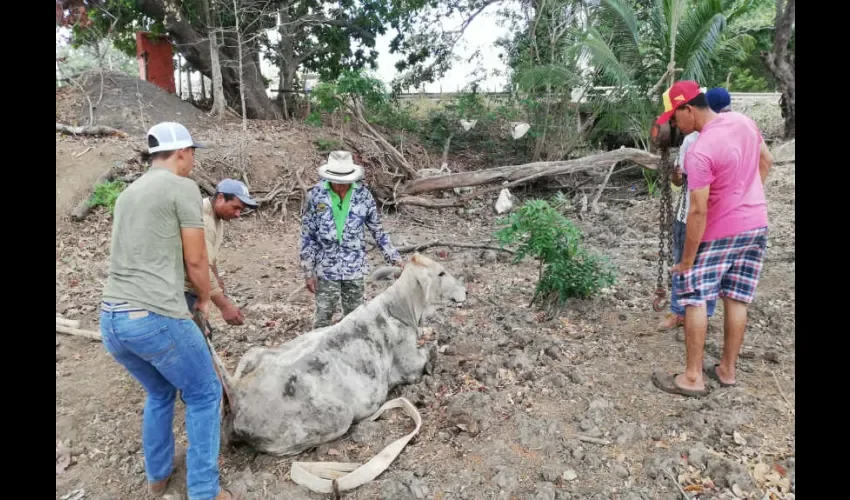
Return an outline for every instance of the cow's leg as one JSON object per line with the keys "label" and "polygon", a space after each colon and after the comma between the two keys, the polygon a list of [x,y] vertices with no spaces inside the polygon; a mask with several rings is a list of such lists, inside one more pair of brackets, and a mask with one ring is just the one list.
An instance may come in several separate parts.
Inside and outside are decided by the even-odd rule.
{"label": "cow's leg", "polygon": [[316,314],[313,328],[317,329],[329,326],[332,318],[340,301],[341,281],[336,281],[326,280],[319,278],[316,293]]}
{"label": "cow's leg", "polygon": [[425,354],[426,360],[423,369],[425,374],[433,374],[436,366],[437,356],[437,349],[435,344],[432,344],[428,347],[419,349],[419,352]]}
{"label": "cow's leg", "polygon": [[343,316],[346,316],[353,311],[363,303],[364,289],[364,280],[362,279],[348,280],[344,280],[340,282],[341,288],[341,299],[343,312]]}

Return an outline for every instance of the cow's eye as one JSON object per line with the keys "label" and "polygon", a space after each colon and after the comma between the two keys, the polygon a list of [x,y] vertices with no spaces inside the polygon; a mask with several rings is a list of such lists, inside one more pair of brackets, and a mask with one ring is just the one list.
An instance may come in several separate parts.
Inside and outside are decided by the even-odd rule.
{"label": "cow's eye", "polygon": [[445,271],[441,271],[438,275],[438,277],[442,277],[446,275],[446,272]]}

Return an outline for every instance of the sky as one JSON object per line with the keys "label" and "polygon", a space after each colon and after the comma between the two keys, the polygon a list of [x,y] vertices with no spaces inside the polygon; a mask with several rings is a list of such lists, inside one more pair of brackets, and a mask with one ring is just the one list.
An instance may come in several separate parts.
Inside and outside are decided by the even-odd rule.
{"label": "sky", "polygon": [[[499,38],[507,35],[509,30],[498,25],[496,18],[497,7],[493,6],[485,10],[470,24],[462,38],[455,48],[456,60],[446,75],[438,81],[423,85],[426,92],[455,92],[478,79],[479,87],[484,90],[501,91],[507,81],[506,66],[499,58],[500,49],[495,47],[495,43]],[[374,74],[388,85],[398,75],[394,65],[400,57],[390,54],[389,46],[393,34],[380,35],[375,43],[379,53],[377,69]],[[263,74],[276,82],[277,69],[263,59]],[[454,29],[460,25],[460,18],[444,21],[444,29]],[[57,30],[57,45],[61,38],[67,38],[67,29]],[[466,60],[477,51],[481,52],[473,62]],[[483,74],[471,75],[477,69],[483,70]]]}

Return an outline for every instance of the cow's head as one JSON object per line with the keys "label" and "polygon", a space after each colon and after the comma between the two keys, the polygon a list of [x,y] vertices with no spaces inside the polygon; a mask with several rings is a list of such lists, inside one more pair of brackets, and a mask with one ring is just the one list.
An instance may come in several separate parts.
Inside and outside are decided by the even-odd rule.
{"label": "cow's head", "polygon": [[423,287],[428,305],[436,305],[451,301],[462,304],[466,299],[466,289],[464,285],[448,273],[442,265],[418,253],[411,257],[408,265],[413,267],[409,270],[415,273],[417,280]]}

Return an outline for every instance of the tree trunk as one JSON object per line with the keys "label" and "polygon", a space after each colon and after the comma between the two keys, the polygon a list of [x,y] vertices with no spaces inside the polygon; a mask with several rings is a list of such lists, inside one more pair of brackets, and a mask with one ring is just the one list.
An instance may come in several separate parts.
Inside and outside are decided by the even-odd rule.
{"label": "tree trunk", "polygon": [[295,77],[298,65],[295,55],[295,50],[293,36],[290,30],[292,24],[288,10],[291,5],[285,4],[279,9],[279,26],[278,30],[280,38],[278,46],[278,55],[280,80],[278,97],[279,103],[285,118],[293,117],[293,101],[292,99],[294,87]]}
{"label": "tree trunk", "polygon": [[[198,32],[189,23],[186,15],[175,16],[173,12],[174,6],[169,0],[137,0],[140,10],[150,18],[163,22],[169,34],[174,38],[176,47],[193,68],[208,77],[212,78],[212,65],[208,34]],[[245,105],[248,119],[276,119],[281,117],[281,113],[268,97],[260,68],[255,58],[245,58],[243,70]],[[241,101],[238,65],[239,52],[234,39],[231,43],[223,43],[219,48],[219,67],[221,71],[223,92],[228,102],[237,103]]]}
{"label": "tree trunk", "polygon": [[659,157],[642,150],[631,148],[622,148],[617,150],[566,161],[540,162],[511,166],[496,167],[483,170],[416,179],[404,185],[399,191],[407,197],[418,194],[440,190],[476,186],[498,181],[515,181],[526,178],[533,179],[546,176],[559,175],[593,169],[602,166],[610,166],[614,162],[631,161],[649,169],[657,169]]}
{"label": "tree trunk", "polygon": [[213,18],[209,4],[209,0],[203,0],[203,5],[207,26],[209,41],[213,105],[211,110],[213,114],[220,119],[224,117],[227,104],[226,103],[222,86],[222,76],[219,58],[219,50],[217,25],[213,25]]}
{"label": "tree trunk", "polygon": [[177,74],[178,72],[177,81],[177,96],[182,99],[183,95],[182,86],[183,88],[183,83],[182,79],[183,73],[182,69],[183,65],[182,62],[182,58],[179,53],[177,56]]}
{"label": "tree trunk", "polygon": [[187,85],[188,101],[194,104],[195,101],[192,83],[192,70],[187,64],[186,69],[187,81]]}
{"label": "tree trunk", "polygon": [[242,33],[240,27],[240,14],[238,7],[237,0],[233,0],[233,5],[237,38],[238,60],[239,84],[239,91],[241,103],[242,125],[243,131],[247,131],[247,115],[244,70],[244,47]]}
{"label": "tree trunk", "polygon": [[202,101],[206,100],[206,91],[205,78],[203,74],[201,74],[200,81],[200,100]]}
{"label": "tree trunk", "polygon": [[796,94],[795,83],[795,65],[793,56],[789,53],[788,48],[790,42],[795,21],[795,0],[787,0],[784,6],[782,0],[776,0],[775,34],[773,50],[769,53],[762,53],[762,57],[767,67],[774,76],[778,89],[782,95],[781,106],[784,119],[784,133],[785,139],[791,139],[795,137],[795,98]]}

